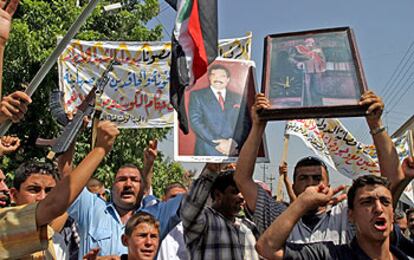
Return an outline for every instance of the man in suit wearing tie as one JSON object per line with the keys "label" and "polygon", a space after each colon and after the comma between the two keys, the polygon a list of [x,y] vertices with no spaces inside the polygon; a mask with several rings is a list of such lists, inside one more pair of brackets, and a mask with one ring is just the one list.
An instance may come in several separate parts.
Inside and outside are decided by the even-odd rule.
{"label": "man in suit wearing tie", "polygon": [[191,126],[196,136],[196,142],[194,151],[194,155],[201,156],[237,156],[239,151],[249,132],[251,123],[247,113],[247,107],[243,100],[241,95],[232,91],[228,87],[231,79],[229,70],[224,66],[220,64],[213,64],[208,71],[209,87],[198,90],[192,91],[190,96],[189,113]]}

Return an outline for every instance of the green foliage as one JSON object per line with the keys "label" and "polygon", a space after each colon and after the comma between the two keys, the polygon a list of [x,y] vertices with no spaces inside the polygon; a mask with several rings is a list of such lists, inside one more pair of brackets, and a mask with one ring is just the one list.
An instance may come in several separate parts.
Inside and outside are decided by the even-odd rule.
{"label": "green foliage", "polygon": [[[14,19],[12,32],[6,49],[4,79],[5,94],[22,89],[22,84],[30,82],[44,61],[55,48],[58,36],[64,35],[83,9],[76,7],[76,0],[54,0],[50,1],[30,0],[21,0],[20,8]],[[137,41],[154,41],[162,39],[162,26],[158,25],[151,29],[146,27],[147,23],[159,13],[159,0],[144,0],[130,8],[108,13],[103,11],[103,6],[109,3],[109,1],[102,1],[94,11],[75,38],[83,40],[114,40]],[[22,162],[34,157],[41,158],[45,156],[47,151],[35,147],[35,141],[37,137],[49,138],[56,137],[59,132],[59,128],[51,117],[49,107],[49,94],[51,90],[57,88],[58,77],[57,64],[46,77],[32,98],[33,102],[30,106],[24,121],[12,127],[9,134],[16,134],[22,141],[22,146],[16,154],[1,159],[4,171],[10,174]],[[112,183],[113,177],[117,169],[125,163],[134,163],[142,167],[143,150],[150,139],[156,139],[160,141],[164,139],[169,129],[153,129],[131,130],[122,130],[113,149],[97,171],[95,175],[109,187]],[[159,194],[164,185],[172,181],[181,181],[184,171],[179,164],[164,161],[161,153],[156,161],[155,170],[154,190]],[[90,151],[90,130],[86,130],[79,138],[76,147],[75,164],[79,162]]]}

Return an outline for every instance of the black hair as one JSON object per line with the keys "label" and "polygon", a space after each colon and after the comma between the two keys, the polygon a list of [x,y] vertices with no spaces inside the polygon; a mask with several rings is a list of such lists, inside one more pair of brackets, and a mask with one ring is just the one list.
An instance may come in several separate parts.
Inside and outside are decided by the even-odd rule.
{"label": "black hair", "polygon": [[299,160],[294,168],[293,179],[295,181],[297,176],[297,172],[298,168],[310,166],[321,166],[326,169],[324,170],[326,171],[328,180],[329,180],[329,174],[328,169],[325,163],[320,159],[316,157],[312,156],[308,156]]}
{"label": "black hair", "polygon": [[53,177],[53,179],[57,182],[59,179],[59,175],[57,167],[52,163],[48,162],[42,162],[35,160],[30,160],[19,165],[15,172],[15,176],[13,180],[13,187],[18,190],[20,190],[20,188],[21,184],[27,180],[30,176],[34,174],[47,175]]}
{"label": "black hair", "polygon": [[221,70],[225,71],[225,72],[227,76],[227,78],[230,78],[230,70],[229,72],[228,68],[221,64],[215,64],[211,65],[208,69],[208,75],[210,75],[213,70]]}
{"label": "black hair", "polygon": [[227,170],[223,172],[219,173],[218,177],[215,180],[212,186],[210,194],[212,199],[215,200],[215,197],[214,192],[217,190],[223,193],[229,186],[232,186],[237,188],[237,186],[233,178],[235,170],[231,169],[232,170]]}
{"label": "black hair", "polygon": [[120,168],[119,166],[117,173],[116,171],[115,178],[116,178],[118,171],[125,168],[130,168],[138,170],[139,173],[141,178],[141,189],[143,189],[143,191],[146,187],[145,175],[144,177],[142,173],[143,172],[141,168],[132,163],[125,163],[127,164],[123,164]]}
{"label": "black hair", "polygon": [[356,194],[358,190],[359,189],[369,185],[380,185],[386,187],[389,191],[390,187],[390,182],[384,177],[373,175],[366,175],[359,177],[355,180],[354,180],[352,185],[348,191],[347,198],[348,208],[353,210],[354,206],[354,201]]}

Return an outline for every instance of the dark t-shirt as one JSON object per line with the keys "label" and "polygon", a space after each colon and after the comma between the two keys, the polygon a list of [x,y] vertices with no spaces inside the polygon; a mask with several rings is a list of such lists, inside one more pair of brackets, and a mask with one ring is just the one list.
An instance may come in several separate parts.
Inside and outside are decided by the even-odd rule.
{"label": "dark t-shirt", "polygon": [[[363,260],[370,259],[368,255],[360,248],[355,238],[354,238],[350,244],[339,245],[335,245],[331,242],[324,242],[305,244],[286,243],[285,248],[284,259],[304,259],[309,260],[313,259],[317,260],[322,259],[359,259]],[[391,253],[398,259],[408,259],[408,257],[397,248],[391,244],[390,249]]]}
{"label": "dark t-shirt", "polygon": [[326,212],[325,212],[321,214],[312,214],[304,215],[302,218],[302,222],[311,230],[313,230],[315,227],[324,216],[325,214],[326,216]]}

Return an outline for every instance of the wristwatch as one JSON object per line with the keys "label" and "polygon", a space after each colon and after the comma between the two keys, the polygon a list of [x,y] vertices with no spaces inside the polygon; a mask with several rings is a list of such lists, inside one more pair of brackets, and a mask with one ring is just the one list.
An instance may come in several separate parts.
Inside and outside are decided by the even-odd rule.
{"label": "wristwatch", "polygon": [[371,130],[370,129],[370,134],[374,136],[375,135],[380,133],[386,130],[385,126],[382,126],[375,128]]}

